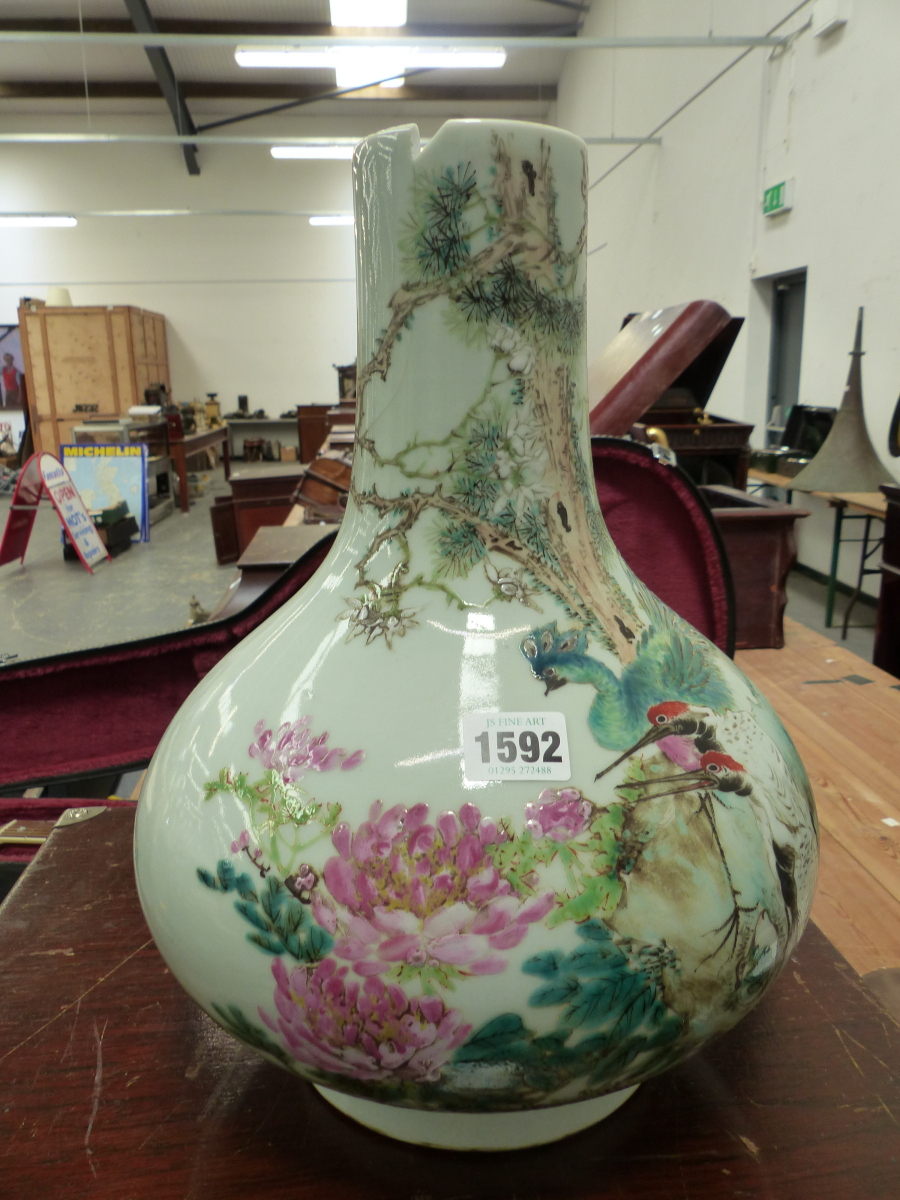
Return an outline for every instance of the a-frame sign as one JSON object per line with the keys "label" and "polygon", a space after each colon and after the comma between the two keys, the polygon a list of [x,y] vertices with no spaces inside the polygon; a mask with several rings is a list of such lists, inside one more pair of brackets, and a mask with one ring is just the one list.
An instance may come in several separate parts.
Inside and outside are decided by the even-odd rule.
{"label": "a-frame sign", "polygon": [[11,508],[0,546],[0,566],[17,558],[23,561],[42,494],[46,491],[61,521],[64,531],[85,568],[92,573],[94,563],[110,556],[99,536],[80,495],[62,464],[51,454],[43,452],[32,455],[26,462],[20,473],[13,496]]}

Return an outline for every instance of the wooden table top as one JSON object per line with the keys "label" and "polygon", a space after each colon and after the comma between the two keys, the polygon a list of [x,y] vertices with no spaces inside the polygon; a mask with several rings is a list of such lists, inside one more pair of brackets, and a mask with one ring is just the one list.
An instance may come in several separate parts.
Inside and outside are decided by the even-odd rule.
{"label": "wooden table top", "polygon": [[231,482],[243,482],[285,478],[290,479],[302,477],[305,472],[305,467],[297,462],[282,462],[278,461],[239,465],[232,471]]}
{"label": "wooden table top", "polygon": [[[812,918],[860,975],[893,973],[900,998],[900,788],[897,769],[900,740],[900,680],[859,657],[844,646],[785,616],[785,648],[738,651],[735,662],[770,701],[797,747],[813,787],[819,817],[821,860]],[[891,1010],[900,1017],[900,1002]]]}
{"label": "wooden table top", "polygon": [[285,568],[293,563],[322,540],[338,530],[339,526],[323,524],[290,524],[259,527],[236,565],[242,569]]}
{"label": "wooden table top", "polygon": [[0,960],[5,965],[0,1007],[0,1141],[4,1146],[0,1200],[83,1200],[523,1200],[588,1200],[602,1196],[656,1200],[720,1200],[747,1197],[777,1200],[896,1200],[900,1167],[900,1033],[822,934],[810,926],[793,959],[760,1005],[735,1030],[671,1072],[647,1083],[610,1119],[563,1142],[534,1150],[479,1156],[419,1149],[382,1138],[343,1118],[303,1084],[221,1033],[183,993],[156,952],[137,903],[131,859],[132,813],[116,808],[85,822],[55,831],[0,911]]}
{"label": "wooden table top", "polygon": [[844,492],[824,493],[816,492],[812,494],[828,499],[830,504],[843,503],[850,508],[857,510],[866,514],[884,518],[887,510],[887,499],[881,492]]}
{"label": "wooden table top", "polygon": [[189,450],[204,447],[226,439],[228,435],[227,425],[223,425],[191,433],[186,433],[180,438],[170,436],[170,446],[182,446]]}
{"label": "wooden table top", "polygon": [[[881,492],[836,492],[814,491],[808,494],[824,499],[833,505],[837,503],[842,503],[849,507],[867,514],[884,518],[888,501]],[[749,468],[747,478],[772,486],[792,491],[794,487],[794,478],[777,473],[765,472],[755,468]]]}
{"label": "wooden table top", "polygon": [[790,490],[792,486],[793,481],[792,477],[786,476],[779,473],[767,472],[752,467],[748,469],[748,478],[772,486]]}

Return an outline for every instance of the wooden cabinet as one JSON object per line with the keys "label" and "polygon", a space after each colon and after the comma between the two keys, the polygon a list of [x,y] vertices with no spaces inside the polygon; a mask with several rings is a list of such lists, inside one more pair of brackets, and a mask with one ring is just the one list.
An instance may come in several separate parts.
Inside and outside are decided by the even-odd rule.
{"label": "wooden cabinet", "polygon": [[784,646],[783,616],[787,598],[785,588],[787,576],[796,559],[795,521],[809,515],[808,511],[772,501],[725,486],[704,486],[699,489],[711,508],[728,554],[733,580],[735,603],[735,644],[737,650],[757,648],[780,648]]}
{"label": "wooden cabinet", "polygon": [[131,406],[144,403],[144,389],[161,383],[171,392],[164,316],[131,306],[85,307],[49,307],[29,301],[18,312],[30,415],[35,449],[57,453],[59,445],[71,440],[71,429],[89,413],[114,417],[126,414]]}

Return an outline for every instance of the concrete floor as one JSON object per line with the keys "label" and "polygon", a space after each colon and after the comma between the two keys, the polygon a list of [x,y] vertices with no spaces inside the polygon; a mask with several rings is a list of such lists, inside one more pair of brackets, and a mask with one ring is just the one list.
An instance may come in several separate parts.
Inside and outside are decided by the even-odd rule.
{"label": "concrete floor", "polygon": [[[221,466],[213,471],[210,489],[191,504],[189,515],[178,510],[152,527],[150,543],[135,543],[119,557],[99,565],[91,576],[79,562],[64,561],[60,541],[60,521],[49,503],[42,500],[23,564],[10,563],[0,567],[0,662],[14,655],[19,662],[68,651],[138,639],[183,628],[190,616],[189,601],[194,595],[205,608],[211,610],[237,572],[233,565],[221,567],[217,564],[209,515],[214,496],[229,491]],[[0,496],[0,529],[4,528],[12,497]]]}

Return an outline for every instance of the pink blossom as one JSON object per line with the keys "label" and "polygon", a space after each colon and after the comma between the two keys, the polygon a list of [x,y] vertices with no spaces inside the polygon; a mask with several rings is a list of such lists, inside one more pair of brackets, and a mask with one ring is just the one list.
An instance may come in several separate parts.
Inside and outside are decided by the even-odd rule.
{"label": "pink blossom", "polygon": [[504,953],[523,941],[531,924],[543,920],[555,902],[552,890],[526,899],[515,894],[494,863],[495,851],[509,836],[471,804],[464,804],[458,813],[443,811],[432,825],[427,822],[428,806],[420,803],[409,809],[398,805],[385,811],[379,801],[354,833],[345,822],[338,825],[331,836],[338,855],[326,860],[321,877],[334,903],[318,895],[314,901],[315,920],[337,938],[333,953],[352,963],[354,972],[363,978],[383,974],[397,966],[452,967],[470,974],[497,974],[506,968]]}
{"label": "pink blossom", "polygon": [[564,842],[576,837],[586,831],[592,819],[593,805],[582,796],[578,789],[572,788],[555,789],[549,788],[541,792],[537,803],[531,802],[525,806],[526,827],[535,838],[547,837],[558,842]]}
{"label": "pink blossom", "polygon": [[371,977],[363,982],[347,978],[348,970],[329,957],[314,967],[298,966],[289,972],[280,957],[271,962],[276,985],[273,999],[277,1014],[274,1018],[259,1008],[260,1017],[270,1029],[282,1036],[295,1059],[310,1067],[363,1080],[405,1079],[417,1082],[434,1082],[452,1053],[470,1034],[472,1026],[462,1024],[459,1011],[447,1008],[438,996],[408,997],[401,987]]}
{"label": "pink blossom", "polygon": [[243,829],[240,834],[238,839],[231,843],[231,850],[234,855],[244,850],[249,846],[250,837],[248,829]]}
{"label": "pink blossom", "polygon": [[257,722],[254,731],[257,740],[249,746],[249,757],[259,758],[265,770],[275,770],[281,775],[285,785],[294,782],[310,770],[327,771],[339,766],[344,770],[355,768],[366,757],[361,749],[351,753],[341,748],[327,748],[328,732],[313,736],[309,729],[312,717],[302,716],[296,721],[283,723],[276,733],[266,727],[264,719]]}

